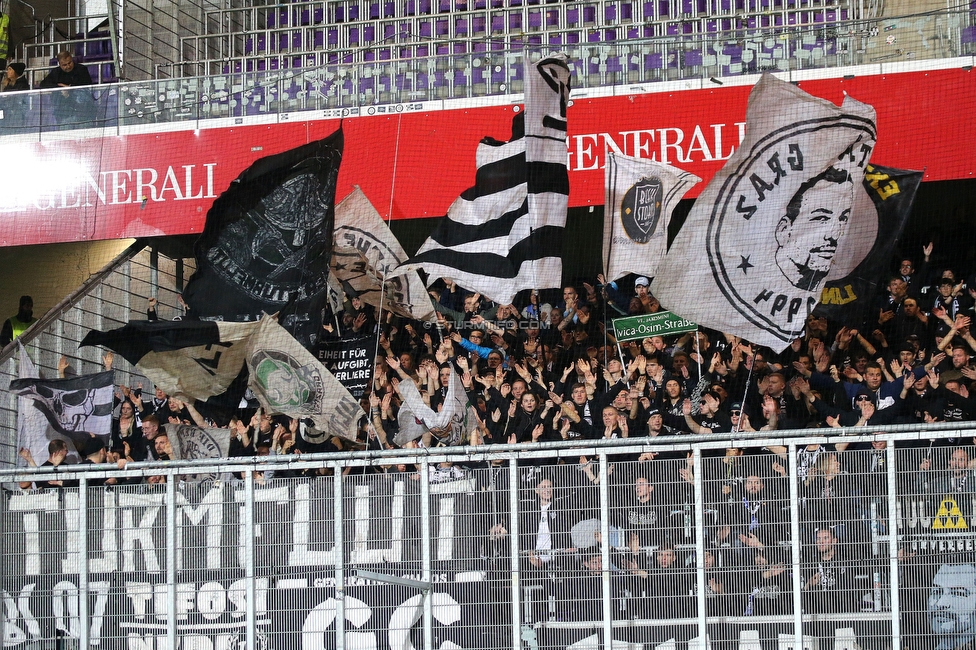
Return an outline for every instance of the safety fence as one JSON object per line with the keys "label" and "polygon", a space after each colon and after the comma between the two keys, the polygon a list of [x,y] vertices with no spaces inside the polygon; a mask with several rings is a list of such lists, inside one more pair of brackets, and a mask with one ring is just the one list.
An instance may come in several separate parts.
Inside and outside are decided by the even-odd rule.
{"label": "safety fence", "polygon": [[[4,647],[165,649],[300,648],[412,649],[565,648],[677,649],[708,648],[957,648],[976,639],[976,488],[974,428],[960,427],[833,437],[741,438],[733,441],[695,437],[549,444],[383,452],[134,465],[122,472],[95,465],[76,472],[3,470],[0,570]],[[61,488],[24,490],[16,482],[61,480]]]}

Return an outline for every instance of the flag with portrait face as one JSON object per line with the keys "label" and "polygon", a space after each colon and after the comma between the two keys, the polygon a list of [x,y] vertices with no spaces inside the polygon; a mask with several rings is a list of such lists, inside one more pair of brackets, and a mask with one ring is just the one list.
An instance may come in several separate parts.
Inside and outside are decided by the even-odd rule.
{"label": "flag with portrait face", "polygon": [[766,73],[751,91],[746,116],[746,135],[742,143],[701,194],[658,270],[652,288],[662,305],[686,319],[781,351],[802,333],[807,315],[818,305],[825,282],[848,275],[863,260],[873,246],[877,232],[877,215],[855,209],[866,195],[862,182],[876,139],[875,110],[846,95],[841,106],[806,93],[798,87]]}
{"label": "flag with portrait face", "polygon": [[876,238],[870,252],[850,274],[842,278],[827,281],[822,291],[821,302],[815,310],[816,315],[837,321],[855,325],[859,328],[869,318],[877,319],[878,313],[871,314],[870,310],[878,293],[890,274],[889,263],[910,215],[915,196],[924,172],[898,169],[876,165],[868,165],[863,183],[866,193],[857,206],[868,213],[875,212],[877,221]]}

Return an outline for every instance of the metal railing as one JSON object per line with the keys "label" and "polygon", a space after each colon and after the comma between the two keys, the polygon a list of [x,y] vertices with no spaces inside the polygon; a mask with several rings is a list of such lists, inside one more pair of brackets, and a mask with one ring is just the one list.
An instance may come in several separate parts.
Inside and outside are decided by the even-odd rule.
{"label": "metal railing", "polygon": [[114,10],[104,14],[96,14],[51,19],[33,41],[22,45],[23,59],[28,65],[25,73],[33,86],[39,84],[50,70],[57,65],[56,57],[62,51],[70,51],[78,63],[86,64],[95,83],[106,83],[119,77],[118,43],[114,5],[110,4]]}
{"label": "metal railing", "polygon": [[[454,648],[840,648],[959,647],[972,640],[976,582],[976,481],[972,424],[895,430],[886,432],[808,431],[771,438],[682,437],[302,456],[131,465],[125,472],[92,465],[81,471],[3,470],[0,481],[74,481],[80,486],[35,490],[7,489],[0,500],[2,633],[8,647],[205,648]],[[755,453],[737,457],[724,449],[746,448]],[[131,484],[142,477],[156,477],[151,484]]]}
{"label": "metal railing", "polygon": [[[132,245],[49,312],[20,337],[42,377],[56,378],[59,359],[66,356],[72,369],[80,375],[102,370],[101,352],[94,348],[79,348],[78,344],[90,329],[110,329],[123,326],[132,318],[143,318],[150,296],[159,300],[158,312],[161,318],[171,318],[183,312],[177,300],[186,280],[193,272],[193,260],[172,259],[139,241]],[[8,391],[10,381],[19,377],[17,346],[12,344],[0,351],[0,467],[13,466],[17,453],[17,398]],[[120,357],[114,365],[117,383],[136,385],[143,382],[149,391],[152,385]]]}
{"label": "metal railing", "polygon": [[[297,113],[317,117],[393,111],[436,110],[450,101],[491,102],[522,92],[523,56],[538,57],[540,50],[527,38],[518,49],[384,60],[366,60],[375,47],[343,50],[325,48],[267,57],[265,70],[247,68],[255,61],[244,57],[195,62],[184,73],[200,72],[209,74],[52,91],[0,94],[0,134],[40,134],[65,129],[96,129],[103,134],[173,123],[196,127],[222,124],[219,119],[243,124],[245,120],[295,119]],[[850,21],[826,27],[796,26],[747,32],[671,36],[604,43],[565,43],[557,47],[570,55],[573,68],[573,87],[575,93],[604,92],[611,94],[649,92],[657,82],[682,82],[701,85],[717,80],[775,70],[799,81],[823,69],[870,75],[903,70],[923,59],[940,59],[948,66],[973,65],[969,9],[884,19],[885,24],[903,24],[898,47],[885,45],[885,33],[874,34],[880,21]],[[912,38],[920,38],[918,48],[911,46]]]}

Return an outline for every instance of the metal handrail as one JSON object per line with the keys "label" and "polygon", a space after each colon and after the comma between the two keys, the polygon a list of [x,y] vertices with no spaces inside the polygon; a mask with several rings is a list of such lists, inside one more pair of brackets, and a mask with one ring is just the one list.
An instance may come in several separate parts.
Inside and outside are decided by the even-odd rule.
{"label": "metal handrail", "polygon": [[852,443],[882,440],[893,443],[948,438],[972,437],[976,437],[976,422],[943,422],[923,425],[911,424],[833,429],[812,429],[742,432],[735,434],[695,434],[654,437],[525,443],[409,449],[391,449],[258,457],[242,457],[172,461],[129,462],[124,470],[108,469],[103,465],[73,465],[60,467],[0,469],[0,482],[45,480],[54,477],[66,479],[155,475],[177,476],[183,474],[239,472],[246,469],[260,471],[285,467],[296,470],[330,467],[413,464],[423,459],[429,463],[473,461],[503,461],[511,459],[557,459],[564,456],[593,455],[601,451],[630,454],[698,449],[704,450],[822,444]]}

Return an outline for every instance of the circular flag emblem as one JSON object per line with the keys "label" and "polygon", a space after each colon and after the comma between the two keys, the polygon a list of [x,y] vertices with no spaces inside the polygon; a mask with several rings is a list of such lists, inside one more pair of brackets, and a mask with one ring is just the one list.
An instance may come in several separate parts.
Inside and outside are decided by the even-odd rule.
{"label": "circular flag emblem", "polygon": [[877,230],[876,210],[863,214],[864,205],[871,205],[862,184],[864,170],[876,140],[872,122],[851,114],[791,123],[759,140],[720,186],[709,220],[706,245],[710,267],[718,287],[743,317],[785,341],[793,340],[802,329],[806,315],[817,305],[825,280],[847,275],[863,259],[873,244]]}
{"label": "circular flag emblem", "polygon": [[620,215],[625,232],[635,243],[643,244],[648,242],[654,234],[660,219],[663,194],[663,184],[658,177],[643,178],[627,190],[621,202]]}

